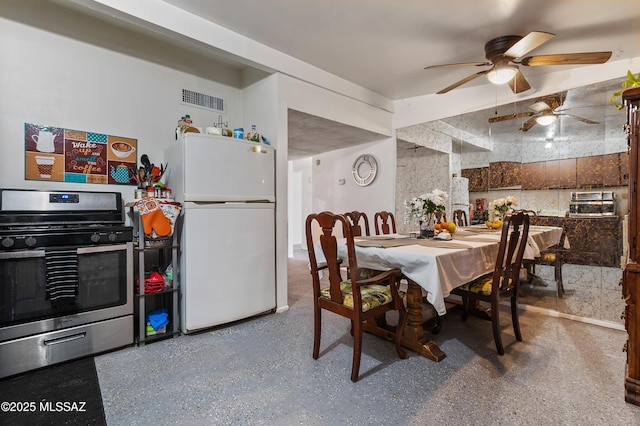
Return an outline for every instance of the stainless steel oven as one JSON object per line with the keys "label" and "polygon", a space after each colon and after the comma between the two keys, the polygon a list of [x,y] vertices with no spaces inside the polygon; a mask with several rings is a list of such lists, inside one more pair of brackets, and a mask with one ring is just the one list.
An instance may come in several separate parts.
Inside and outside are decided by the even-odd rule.
{"label": "stainless steel oven", "polygon": [[120,193],[110,192],[85,192],[37,191],[0,189],[0,378],[74,358],[110,350],[133,343],[133,263],[132,228],[124,225],[124,212]]}

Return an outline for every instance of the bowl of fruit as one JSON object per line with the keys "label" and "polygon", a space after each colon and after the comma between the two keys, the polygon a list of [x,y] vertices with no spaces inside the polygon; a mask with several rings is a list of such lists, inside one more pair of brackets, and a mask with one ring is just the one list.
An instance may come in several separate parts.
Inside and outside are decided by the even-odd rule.
{"label": "bowl of fruit", "polygon": [[492,229],[498,229],[502,228],[503,224],[503,221],[500,219],[496,219],[495,221],[491,221],[487,220],[485,223],[486,227]]}

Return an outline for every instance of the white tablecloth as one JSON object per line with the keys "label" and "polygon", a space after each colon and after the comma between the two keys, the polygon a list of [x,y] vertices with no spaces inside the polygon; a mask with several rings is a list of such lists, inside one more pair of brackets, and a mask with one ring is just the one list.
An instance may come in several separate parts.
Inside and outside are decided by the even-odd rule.
{"label": "white tablecloth", "polygon": [[[359,267],[380,270],[399,268],[404,275],[422,287],[427,293],[427,300],[432,304],[439,315],[447,314],[444,300],[452,289],[492,271],[495,264],[500,236],[500,231],[488,232],[483,228],[467,227],[454,234],[453,243],[468,245],[472,248],[455,249],[423,246],[419,244],[420,240],[415,240],[416,244],[388,248],[372,247],[356,247],[357,262]],[[543,226],[531,226],[524,256],[525,259],[532,259],[540,255],[540,251],[559,243],[563,228]],[[346,243],[338,243],[338,254],[341,259],[347,260]],[[315,246],[319,263],[325,260],[319,245]]]}

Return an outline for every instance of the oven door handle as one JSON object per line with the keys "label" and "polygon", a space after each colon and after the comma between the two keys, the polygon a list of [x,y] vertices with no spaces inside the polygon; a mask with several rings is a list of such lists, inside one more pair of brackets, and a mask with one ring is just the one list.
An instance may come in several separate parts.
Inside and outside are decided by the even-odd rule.
{"label": "oven door handle", "polygon": [[127,244],[104,245],[98,246],[80,247],[76,250],[78,254],[84,254],[104,252],[118,251],[127,249]]}
{"label": "oven door handle", "polygon": [[82,332],[76,334],[57,338],[46,340],[43,342],[45,346],[50,346],[58,344],[65,343],[76,340],[80,339],[85,338],[87,333],[86,332]]}
{"label": "oven door handle", "polygon": [[23,259],[43,257],[45,256],[45,250],[23,250],[25,251],[5,252],[0,252],[0,260],[17,259]]}
{"label": "oven door handle", "polygon": [[[0,260],[17,259],[23,259],[43,257],[45,256],[45,250],[22,250],[24,251],[6,252],[0,252]],[[128,245],[127,244],[103,245],[99,246],[79,247],[77,249],[77,254],[85,254],[126,250]]]}

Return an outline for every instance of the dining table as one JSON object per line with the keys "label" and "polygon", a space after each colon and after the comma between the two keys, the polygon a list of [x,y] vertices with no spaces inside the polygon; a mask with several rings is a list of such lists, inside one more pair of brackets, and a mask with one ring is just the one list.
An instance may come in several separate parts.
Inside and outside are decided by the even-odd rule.
{"label": "dining table", "polygon": [[[408,318],[402,341],[403,346],[427,358],[437,362],[443,359],[446,355],[424,332],[423,300],[425,292],[426,299],[433,308],[438,318],[447,314],[447,305],[444,300],[450,295],[451,290],[493,271],[495,265],[502,229],[491,229],[483,225],[473,225],[466,227],[459,227],[450,239],[418,239],[402,234],[394,234],[354,237],[358,267],[379,270],[399,269],[407,281],[406,301]],[[558,244],[562,234],[562,227],[530,225],[524,256],[525,259],[534,259],[539,256],[541,251]],[[364,330],[390,340],[394,340],[394,331],[383,322],[366,324]],[[338,257],[347,259],[346,244],[338,245]]]}

